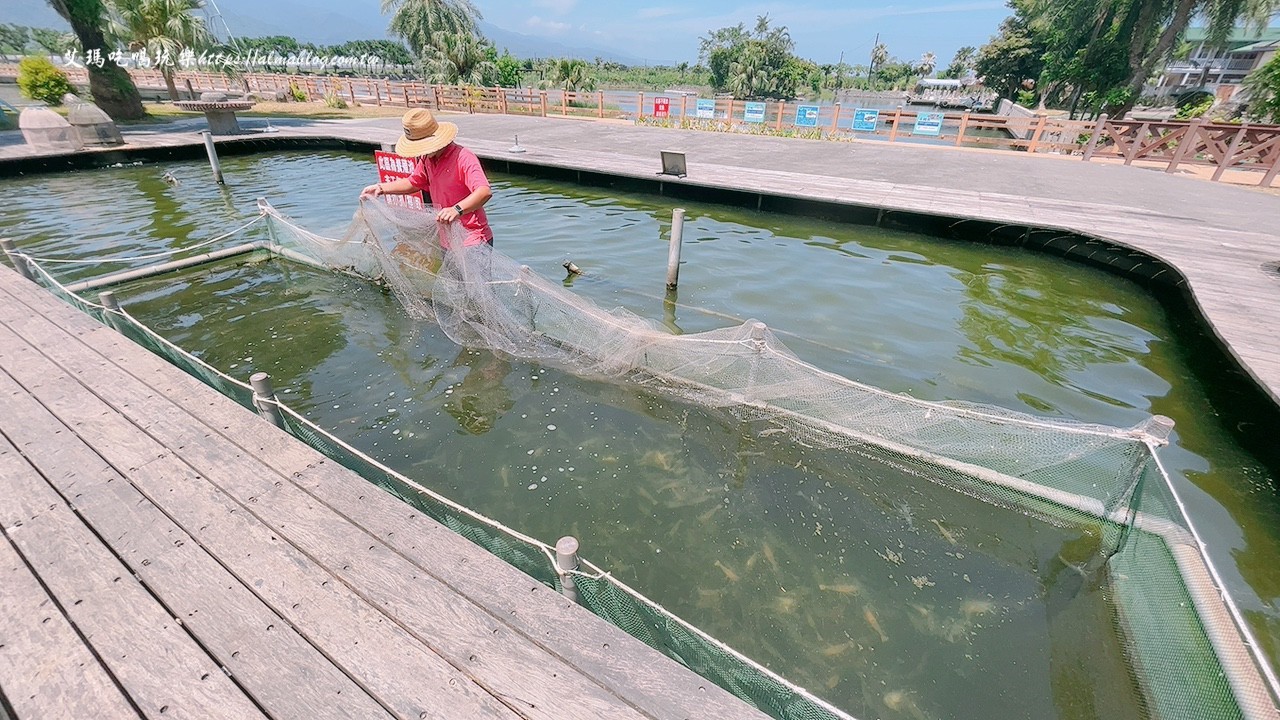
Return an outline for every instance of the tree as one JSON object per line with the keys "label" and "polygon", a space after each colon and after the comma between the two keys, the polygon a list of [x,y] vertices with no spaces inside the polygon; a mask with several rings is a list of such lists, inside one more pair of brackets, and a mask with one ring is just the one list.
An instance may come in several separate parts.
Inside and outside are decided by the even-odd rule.
{"label": "tree", "polygon": [[[91,94],[95,103],[114,120],[140,119],[146,116],[137,88],[126,71],[108,57],[104,57],[102,68],[95,63],[87,64]],[[69,23],[83,50],[105,49],[106,45],[103,28],[105,12],[102,0],[47,0],[50,6]]]}
{"label": "tree", "polygon": [[193,13],[202,7],[200,0],[108,0],[109,19],[108,30],[111,36],[134,52],[143,51],[158,65],[171,100],[179,100],[174,76],[177,60],[184,50],[199,50],[215,44],[202,19]]}
{"label": "tree", "polygon": [[45,28],[30,28],[30,40],[50,55],[61,55],[70,49],[75,49],[75,36],[71,33]]}
{"label": "tree", "polygon": [[451,84],[480,85],[493,85],[497,75],[497,68],[491,60],[489,51],[492,47],[488,42],[472,33],[439,31],[432,36],[431,41],[423,50],[422,60],[424,72],[432,82]]}
{"label": "tree", "polygon": [[921,76],[927,76],[933,72],[936,67],[937,62],[935,53],[931,52],[925,52],[917,65],[917,69]]}
{"label": "tree", "polygon": [[403,38],[415,55],[423,57],[427,48],[435,44],[437,38],[450,38],[455,44],[459,35],[478,36],[477,21],[484,18],[471,0],[381,0],[381,10],[383,14],[392,13],[388,31]]}
{"label": "tree", "polygon": [[1277,55],[1264,65],[1251,73],[1244,81],[1244,86],[1248,93],[1248,115],[1268,123],[1280,123],[1280,55]]}
{"label": "tree", "polygon": [[494,64],[497,75],[496,81],[499,86],[512,88],[519,87],[522,79],[523,63],[504,48],[502,56],[497,56],[496,50],[490,45],[491,55],[490,59]]}
{"label": "tree", "polygon": [[975,71],[986,87],[996,91],[1001,97],[1014,99],[1024,80],[1037,80],[1045,68],[1043,57],[1047,49],[1043,38],[1031,28],[1028,18],[1022,12],[1017,12],[1001,23],[999,34],[979,50],[974,65]]}
{"label": "tree", "polygon": [[595,89],[595,81],[586,62],[580,59],[560,59],[553,66],[549,82],[567,92],[590,91]]}
{"label": "tree", "polygon": [[13,24],[0,24],[0,52],[8,53],[23,54],[29,41],[31,28]]}
{"label": "tree", "polygon": [[749,32],[743,24],[711,31],[701,39],[700,58],[706,60],[710,70],[712,87],[719,91],[728,91],[739,97],[792,98],[802,84],[807,83],[813,65],[793,56],[794,43],[786,26],[771,27],[768,15],[758,16],[754,29]]}
{"label": "tree", "polygon": [[964,46],[957,50],[949,66],[942,73],[940,77],[954,79],[960,79],[966,77],[973,68],[976,59],[977,51],[973,46]]}

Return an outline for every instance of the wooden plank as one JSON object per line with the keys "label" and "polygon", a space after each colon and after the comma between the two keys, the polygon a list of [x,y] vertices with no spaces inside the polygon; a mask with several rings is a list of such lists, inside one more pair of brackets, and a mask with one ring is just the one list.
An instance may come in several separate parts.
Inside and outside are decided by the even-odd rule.
{"label": "wooden plank", "polygon": [[391,717],[386,711],[285,622],[150,501],[5,374],[0,374],[0,393],[10,417],[21,417],[22,423],[4,423],[4,433],[36,463],[52,485],[72,503],[98,536],[108,538],[115,554],[136,574],[247,692],[273,717],[305,719],[332,715],[356,718]]}
{"label": "wooden plank", "polygon": [[[62,610],[48,594],[7,539],[0,539],[0,639],[0,687],[17,718],[32,718],[77,720],[90,717],[130,718],[141,717],[79,635]],[[0,467],[7,468],[2,472],[26,472],[12,464],[19,453],[5,440],[0,437]]]}
{"label": "wooden plank", "polygon": [[[233,719],[264,716],[253,703],[240,691],[174,618],[91,532],[57,493],[14,452],[0,453],[0,524],[6,537],[24,557],[137,707],[148,716]],[[7,414],[6,425],[22,423],[24,418]]]}
{"label": "wooden plank", "polygon": [[[506,698],[527,717],[643,717],[545,649],[531,643],[511,642],[506,616],[491,613],[462,597],[428,572],[429,561],[417,565],[293,484],[289,476],[277,474],[237,446],[184,430],[194,422],[186,412],[122,371],[83,348],[69,348],[63,344],[57,361],[76,377],[101,377],[98,391],[111,406],[124,407],[137,418],[145,418],[158,444],[185,448],[184,457],[194,470],[241,502],[246,509],[393,618],[416,637],[493,694]],[[0,310],[0,319],[41,343],[52,324],[32,314],[22,319],[11,318],[9,310]],[[150,456],[149,452],[132,450],[118,456],[107,455],[118,463],[136,463]],[[265,429],[258,417],[245,418],[252,433]],[[145,471],[170,464],[166,457],[149,462]]]}
{"label": "wooden plank", "polygon": [[[79,339],[147,383],[155,393],[172,398],[235,442],[245,454],[252,454],[365,528],[428,574],[461,591],[511,627],[512,636],[534,642],[596,678],[628,702],[656,717],[762,717],[758,712],[696,674],[674,664],[644,644],[576,606],[457,535],[362,481],[353,483],[354,476],[283,433],[257,422],[258,418],[221,396],[208,400],[208,388],[120,336],[71,309],[55,308],[58,322],[67,326]],[[19,295],[34,302],[45,299],[38,288],[22,286]],[[565,635],[566,614],[574,632]]]}
{"label": "wooden plank", "polygon": [[[417,718],[487,717],[502,718],[516,717],[511,711],[413,638],[392,620],[370,606],[354,591],[260,522],[251,513],[147,436],[118,443],[122,435],[138,429],[92,394],[72,392],[81,385],[53,363],[15,347],[9,330],[0,331],[0,363],[102,456],[127,472],[130,480],[247,585],[256,588],[262,598],[332,658],[395,714]],[[82,348],[65,334],[61,349]],[[10,322],[13,304],[5,304],[5,325]]]}

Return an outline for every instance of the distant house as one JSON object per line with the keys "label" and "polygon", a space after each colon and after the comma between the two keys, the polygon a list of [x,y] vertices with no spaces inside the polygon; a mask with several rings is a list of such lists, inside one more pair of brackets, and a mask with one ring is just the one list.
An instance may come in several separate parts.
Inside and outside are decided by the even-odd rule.
{"label": "distant house", "polygon": [[1239,89],[1244,78],[1255,69],[1265,64],[1280,51],[1280,26],[1273,26],[1263,30],[1236,28],[1221,46],[1208,45],[1206,28],[1194,27],[1188,29],[1184,38],[1191,50],[1185,59],[1173,59],[1165,68],[1155,88],[1155,94],[1165,96],[1195,89],[1203,89],[1213,93],[1223,101],[1229,100]]}

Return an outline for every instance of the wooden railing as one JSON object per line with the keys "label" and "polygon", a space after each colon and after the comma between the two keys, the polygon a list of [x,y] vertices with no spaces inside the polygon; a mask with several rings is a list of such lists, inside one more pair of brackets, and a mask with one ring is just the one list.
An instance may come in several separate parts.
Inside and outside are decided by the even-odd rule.
{"label": "wooden railing", "polygon": [[[233,76],[180,70],[174,76],[181,95],[213,91],[315,101],[336,96],[353,105],[420,107],[460,112],[632,119],[646,124],[837,139],[872,138],[896,142],[905,140],[1027,152],[1081,156],[1083,160],[1111,158],[1156,165],[1171,173],[1184,165],[1214,166],[1213,180],[1219,180],[1228,169],[1261,172],[1260,186],[1269,187],[1280,172],[1280,126],[1171,121],[1112,120],[1104,115],[1094,121],[1069,120],[1040,114],[1007,116],[965,112],[944,114],[939,134],[922,137],[914,133],[921,112],[904,108],[881,110],[873,132],[852,129],[853,109],[836,104],[820,106],[814,125],[798,126],[796,112],[803,103],[769,101],[762,117],[747,122],[745,101],[716,97],[711,118],[696,118],[696,97],[636,92],[634,98],[611,91],[608,105],[605,93],[442,85],[384,79],[254,73]],[[129,71],[138,87],[157,91],[166,87],[159,70],[133,70]],[[658,95],[669,97],[668,117],[655,118],[653,100]],[[65,70],[73,83],[87,84],[87,71],[73,68]],[[17,65],[0,65],[0,77],[16,77]]]}

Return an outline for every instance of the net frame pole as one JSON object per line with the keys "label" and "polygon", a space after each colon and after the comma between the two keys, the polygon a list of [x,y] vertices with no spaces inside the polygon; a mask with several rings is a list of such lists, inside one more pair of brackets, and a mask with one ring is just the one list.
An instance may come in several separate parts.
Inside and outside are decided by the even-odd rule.
{"label": "net frame pole", "polygon": [[579,571],[579,562],[577,554],[580,546],[578,539],[573,536],[564,536],[559,539],[555,546],[555,567],[561,581],[560,593],[575,603],[581,602],[573,578],[573,573]]}
{"label": "net frame pole", "polygon": [[677,289],[685,213],[685,208],[675,208],[672,212],[672,221],[667,268],[666,288],[669,292]]}
{"label": "net frame pole", "polygon": [[211,132],[204,129],[201,133],[216,184],[225,184],[223,175],[213,138]]}
{"label": "net frame pole", "polygon": [[259,371],[250,377],[250,383],[254,394],[253,401],[259,415],[279,428],[284,429],[284,422],[278,406],[278,402],[268,373]]}

